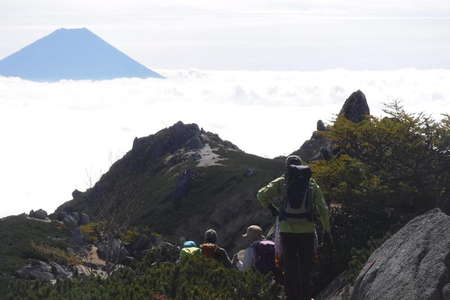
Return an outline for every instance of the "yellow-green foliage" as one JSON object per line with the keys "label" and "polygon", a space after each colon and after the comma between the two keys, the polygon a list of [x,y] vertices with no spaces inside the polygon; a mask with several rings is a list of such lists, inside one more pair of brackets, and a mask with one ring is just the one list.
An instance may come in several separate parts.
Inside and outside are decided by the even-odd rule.
{"label": "yellow-green foliage", "polygon": [[82,232],[83,233],[85,237],[92,241],[98,241],[99,239],[99,234],[101,231],[101,224],[94,222],[93,222],[80,226],[81,233]]}
{"label": "yellow-green foliage", "polygon": [[360,161],[345,154],[331,161],[319,161],[311,165],[316,179],[319,181],[321,187],[328,202],[350,205],[355,204],[364,204],[366,201],[379,199],[381,195],[387,194],[387,186],[382,184],[380,177],[370,172],[366,165]]}
{"label": "yellow-green foliage", "polygon": [[396,102],[386,108],[387,118],[370,117],[359,123],[354,123],[342,117],[338,117],[333,125],[324,134],[333,141],[336,156],[328,161],[321,160],[312,164],[314,176],[320,185],[327,201],[338,205],[332,205],[332,230],[336,242],[334,248],[321,249],[322,260],[316,279],[315,287],[322,287],[334,277],[349,267],[351,278],[355,277],[369,255],[376,248],[373,242],[382,239],[388,231],[395,232],[410,219],[428,209],[438,206],[446,208],[445,202],[450,192],[450,117],[445,115],[443,120],[438,122],[422,114],[413,114],[405,112]]}
{"label": "yellow-green foliage", "polygon": [[139,235],[139,232],[136,231],[131,229],[129,229],[125,231],[121,233],[120,232],[120,236],[121,240],[127,244],[131,244]]}
{"label": "yellow-green foliage", "polygon": [[450,141],[450,125],[449,116],[445,116],[444,120],[438,122],[422,114],[411,114],[404,111],[402,107],[395,103],[386,108],[387,117],[381,118],[371,117],[360,123],[354,123],[340,116],[326,135],[332,139],[341,156],[336,160],[329,162],[318,162],[313,166],[316,176],[330,198],[339,202],[356,204],[362,201],[383,201],[383,205],[395,208],[406,209],[414,211],[422,211],[438,205],[438,200],[447,192],[450,185],[450,156],[449,151]]}
{"label": "yellow-green foliage", "polygon": [[38,244],[32,241],[31,246],[37,253],[48,261],[54,261],[66,265],[77,265],[83,262],[77,257],[68,253],[65,249],[58,248],[43,244]]}

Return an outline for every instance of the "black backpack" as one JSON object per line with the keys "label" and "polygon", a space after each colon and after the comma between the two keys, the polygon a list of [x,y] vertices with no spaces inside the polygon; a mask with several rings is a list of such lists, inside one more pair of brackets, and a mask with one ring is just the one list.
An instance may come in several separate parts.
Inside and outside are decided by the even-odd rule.
{"label": "black backpack", "polygon": [[285,174],[286,190],[286,194],[285,194],[281,212],[281,219],[287,220],[300,219],[307,219],[312,221],[313,217],[312,200],[312,193],[310,187],[310,180],[312,172],[309,166],[301,165],[289,165]]}

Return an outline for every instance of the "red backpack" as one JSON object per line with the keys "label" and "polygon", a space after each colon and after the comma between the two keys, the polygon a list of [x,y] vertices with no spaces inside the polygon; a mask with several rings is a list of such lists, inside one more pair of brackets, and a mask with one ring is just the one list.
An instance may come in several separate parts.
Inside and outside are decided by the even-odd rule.
{"label": "red backpack", "polygon": [[205,257],[214,258],[216,257],[216,253],[217,245],[212,243],[205,243],[201,245],[202,253]]}

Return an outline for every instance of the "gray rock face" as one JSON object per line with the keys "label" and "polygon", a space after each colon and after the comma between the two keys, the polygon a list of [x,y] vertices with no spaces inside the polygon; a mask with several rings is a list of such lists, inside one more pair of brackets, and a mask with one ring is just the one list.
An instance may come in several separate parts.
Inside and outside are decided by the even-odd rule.
{"label": "gray rock face", "polygon": [[85,213],[81,213],[76,211],[66,212],[68,211],[62,211],[58,213],[58,219],[62,221],[66,226],[71,227],[75,227],[87,224],[91,221],[89,216]]}
{"label": "gray rock face", "polygon": [[423,215],[416,218],[411,221],[373,253],[359,275],[354,285],[352,300],[373,300],[378,299],[413,300],[440,300],[449,299],[450,267],[450,217],[438,209],[434,209]]}
{"label": "gray rock face", "polygon": [[46,211],[42,209],[40,209],[36,211],[31,210],[29,214],[30,217],[38,219],[46,220],[48,217],[48,215]]}
{"label": "gray rock face", "polygon": [[80,227],[81,225],[85,225],[89,223],[90,223],[90,217],[85,213],[80,213],[80,218],[79,223]]}
{"label": "gray rock face", "polygon": [[50,281],[55,279],[55,277],[52,272],[52,267],[46,263],[41,261],[39,261],[32,264],[27,265],[23,267],[16,272],[17,276],[22,279],[39,280],[46,281]]}
{"label": "gray rock face", "polygon": [[349,120],[356,123],[361,122],[365,116],[370,114],[370,110],[365,96],[362,91],[358,90],[350,95],[350,96],[345,102],[339,114],[345,116]]}
{"label": "gray rock face", "polygon": [[331,149],[331,141],[319,132],[315,131],[312,136],[310,140],[305,141],[303,145],[299,149],[292,154],[298,155],[305,161],[309,162],[315,160],[322,158],[321,155],[321,149]]}
{"label": "gray rock face", "polygon": [[317,131],[326,131],[326,127],[323,121],[322,120],[318,120],[317,125]]}
{"label": "gray rock face", "polygon": [[118,263],[122,262],[129,254],[125,246],[120,239],[115,238],[113,239],[106,239],[98,244],[98,254],[100,258],[105,260],[108,261]]}
{"label": "gray rock face", "polygon": [[78,221],[71,215],[65,215],[63,218],[63,220],[64,224],[70,227],[74,227],[78,225]]}
{"label": "gray rock face", "polygon": [[442,290],[443,300],[450,300],[450,283],[446,285],[445,285],[443,289]]}
{"label": "gray rock face", "polygon": [[50,262],[50,265],[53,273],[56,278],[61,279],[69,279],[73,277],[73,273],[68,270],[64,267],[54,262]]}
{"label": "gray rock face", "polygon": [[313,299],[318,300],[350,300],[350,297],[352,288],[347,279],[346,280],[346,276],[345,272],[337,277],[323,290]]}

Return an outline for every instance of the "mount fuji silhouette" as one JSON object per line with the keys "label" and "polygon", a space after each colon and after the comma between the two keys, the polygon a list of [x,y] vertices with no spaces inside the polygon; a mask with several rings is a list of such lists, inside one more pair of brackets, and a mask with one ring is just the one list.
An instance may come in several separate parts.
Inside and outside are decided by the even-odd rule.
{"label": "mount fuji silhouette", "polygon": [[161,75],[149,69],[126,55],[106,42],[86,28],[79,29],[59,29],[0,61],[0,76],[11,76],[34,81],[46,81],[50,82],[64,79],[77,80],[104,80],[127,77],[148,78],[163,78]]}

